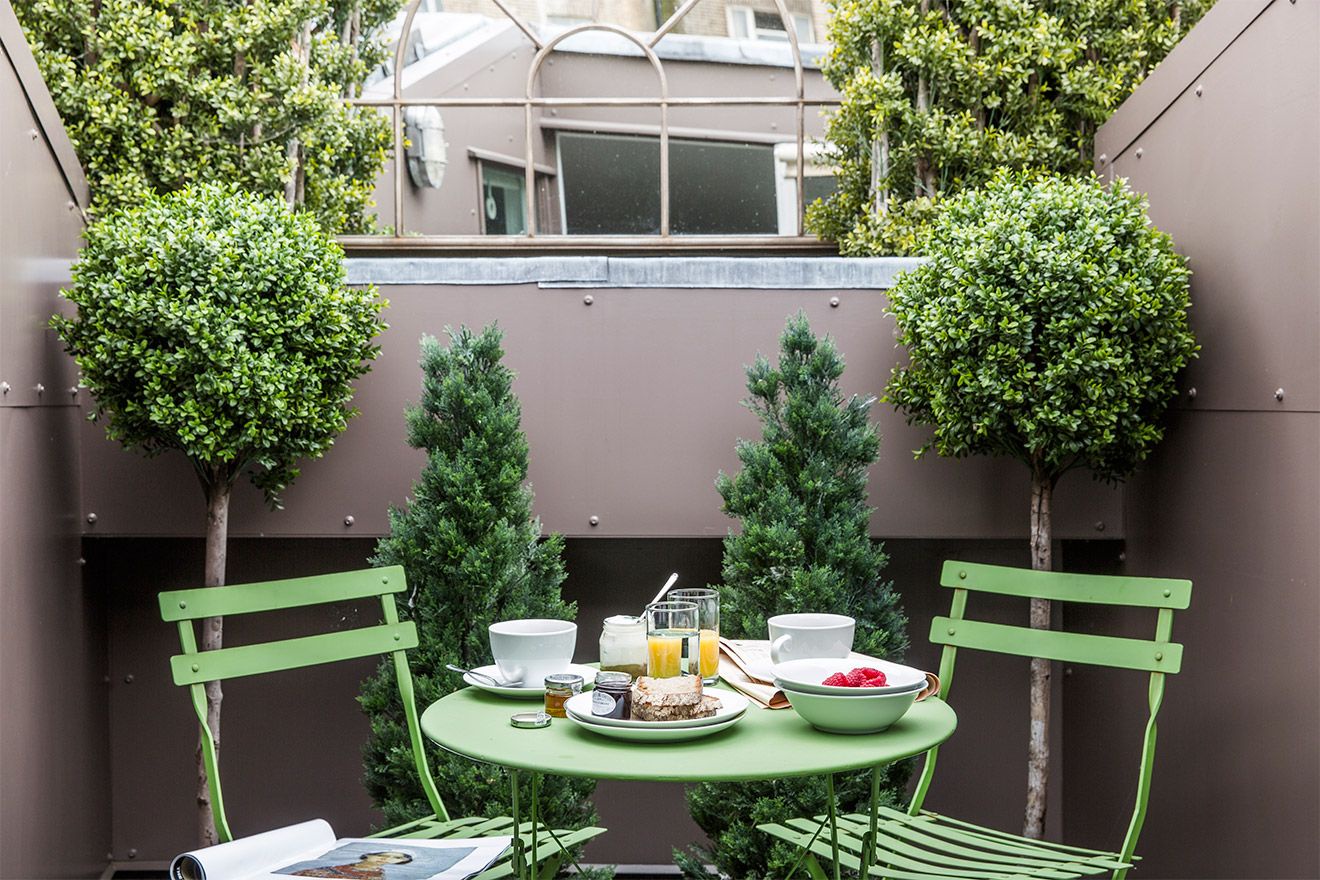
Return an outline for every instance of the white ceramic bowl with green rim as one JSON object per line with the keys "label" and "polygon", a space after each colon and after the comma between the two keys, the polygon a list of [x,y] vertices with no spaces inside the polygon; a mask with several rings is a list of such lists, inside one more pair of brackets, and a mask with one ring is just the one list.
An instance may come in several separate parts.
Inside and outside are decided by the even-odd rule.
{"label": "white ceramic bowl with green rim", "polygon": [[920,693],[919,689],[887,694],[841,696],[800,692],[787,687],[780,687],[797,714],[817,729],[831,733],[856,735],[881,732],[903,717],[913,704]]}

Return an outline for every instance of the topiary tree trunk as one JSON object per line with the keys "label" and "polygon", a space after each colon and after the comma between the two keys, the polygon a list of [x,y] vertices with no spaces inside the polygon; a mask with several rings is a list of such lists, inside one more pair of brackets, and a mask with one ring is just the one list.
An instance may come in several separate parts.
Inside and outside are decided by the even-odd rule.
{"label": "topiary tree trunk", "polygon": [[[562,600],[560,589],[565,576],[562,535],[541,536],[540,522],[531,515],[532,492],[526,485],[529,448],[520,427],[520,406],[512,390],[513,372],[502,364],[501,333],[492,326],[475,335],[467,328],[451,331],[448,349],[431,338],[422,339],[422,403],[407,412],[408,444],[427,453],[427,461],[406,507],[390,511],[390,534],[378,543],[375,564],[404,566],[411,591],[399,614],[417,623],[419,646],[409,654],[417,701],[421,707],[464,686],[460,677],[444,670],[448,662],[471,668],[491,663],[487,627],[497,620],[536,617],[574,619],[577,607]],[[431,812],[418,781],[391,662],[385,662],[363,688],[361,703],[371,722],[371,736],[364,749],[366,787],[390,826]],[[460,758],[436,748],[428,755],[435,780],[448,809],[456,816],[509,815],[509,787],[500,768]],[[578,827],[595,822],[592,780],[545,777],[539,788],[542,819],[552,827]]]}
{"label": "topiary tree trunk", "polygon": [[[1029,724],[1027,797],[1024,820],[1024,834],[1038,839],[1043,836],[1049,761],[1049,737],[1051,662],[1041,658],[1031,658],[1029,673]],[[1052,546],[1050,509],[1054,480],[1036,466],[1032,472],[1030,530],[1031,565],[1034,570],[1052,571]],[[1034,598],[1030,600],[1029,621],[1031,628],[1045,630],[1051,628],[1051,604],[1049,600]]]}
{"label": "topiary tree trunk", "polygon": [[[830,338],[816,339],[802,314],[788,322],[776,367],[760,356],[747,371],[749,396],[746,405],[762,420],[762,439],[737,442],[742,472],[716,480],[726,513],[741,520],[741,534],[730,533],[724,540],[721,633],[736,638],[767,638],[766,619],[778,613],[814,611],[848,614],[857,620],[855,651],[895,659],[907,649],[905,621],[891,585],[879,579],[888,557],[870,537],[866,471],[878,456],[879,438],[868,417],[874,399],[845,398],[837,386],[845,365]],[[697,785],[688,792],[692,816],[714,842],[711,852],[676,856],[689,877],[702,875],[701,861],[711,860],[726,876],[740,878],[782,877],[796,857],[796,850],[755,830],[756,824],[825,812],[826,786],[820,779],[794,779],[753,783]],[[856,810],[870,799],[870,772],[842,774],[836,791],[845,811]],[[902,764],[889,768],[885,796],[891,804],[901,801],[909,767]]]}

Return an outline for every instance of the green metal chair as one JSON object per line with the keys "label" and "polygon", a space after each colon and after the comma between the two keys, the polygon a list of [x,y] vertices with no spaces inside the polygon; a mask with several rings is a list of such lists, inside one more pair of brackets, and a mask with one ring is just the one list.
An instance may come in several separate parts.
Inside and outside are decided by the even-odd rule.
{"label": "green metal chair", "polygon": [[[183,652],[171,658],[174,684],[187,687],[202,730],[203,756],[217,830],[222,843],[233,839],[225,810],[216,755],[206,717],[205,682],[307,667],[368,656],[391,654],[418,776],[433,814],[370,836],[401,839],[465,838],[512,835],[515,843],[498,863],[479,875],[477,880],[494,880],[526,871],[543,878],[554,877],[570,849],[604,832],[604,828],[592,827],[568,831],[548,829],[536,822],[518,822],[511,817],[453,819],[449,816],[429,770],[406,652],[419,644],[415,623],[399,621],[394,595],[407,589],[404,569],[396,566],[261,583],[163,592],[158,596],[163,620],[177,623]],[[383,624],[297,638],[198,652],[193,622],[207,617],[241,615],[331,603],[379,598]],[[559,846],[539,849],[549,856],[536,860],[537,838],[547,834]]]}
{"label": "green metal chair", "polygon": [[[1110,852],[1029,839],[982,827],[922,808],[936,765],[938,747],[930,750],[907,812],[874,807],[871,814],[849,814],[838,818],[837,829],[826,833],[829,816],[760,825],[759,829],[802,848],[807,872],[815,879],[827,880],[821,861],[833,864],[833,877],[840,877],[840,865],[851,871],[889,880],[923,880],[927,878],[976,878],[980,880],[1027,878],[1058,880],[1109,873],[1120,880],[1136,862],[1135,847],[1146,816],[1156,739],[1156,717],[1163,699],[1166,676],[1180,671],[1183,646],[1170,641],[1173,611],[1188,608],[1192,583],[1182,580],[1067,574],[949,561],[943,567],[940,584],[954,589],[951,614],[932,621],[930,641],[944,645],[940,666],[941,697],[947,699],[959,648],[1149,672],[1149,720],[1146,724],[1134,808],[1121,848]],[[1034,629],[972,620],[964,617],[969,592],[993,593],[1006,596],[1158,609],[1153,641]]]}

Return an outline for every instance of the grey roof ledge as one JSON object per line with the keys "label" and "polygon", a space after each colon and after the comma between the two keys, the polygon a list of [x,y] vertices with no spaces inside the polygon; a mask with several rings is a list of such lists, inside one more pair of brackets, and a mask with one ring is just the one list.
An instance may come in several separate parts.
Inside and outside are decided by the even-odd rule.
{"label": "grey roof ledge", "polygon": [[496,285],[534,284],[546,288],[837,289],[889,289],[899,273],[920,266],[922,258],[898,257],[688,257],[676,256],[654,257],[559,256],[521,257],[405,257],[350,257],[346,262],[349,283],[385,285]]}

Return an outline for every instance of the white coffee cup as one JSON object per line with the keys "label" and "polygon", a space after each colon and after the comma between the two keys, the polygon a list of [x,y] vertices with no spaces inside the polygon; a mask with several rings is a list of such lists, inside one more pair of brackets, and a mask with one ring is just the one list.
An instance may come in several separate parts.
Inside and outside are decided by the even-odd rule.
{"label": "white coffee cup", "polygon": [[565,672],[571,662],[575,648],[577,627],[573,622],[554,619],[527,619],[497,622],[489,626],[489,640],[494,661],[502,678],[528,688],[541,688],[545,676]]}
{"label": "white coffee cup", "polygon": [[775,664],[791,660],[813,658],[846,658],[850,654],[854,637],[855,619],[844,615],[825,613],[792,613],[773,616],[767,620],[771,645],[771,659]]}

